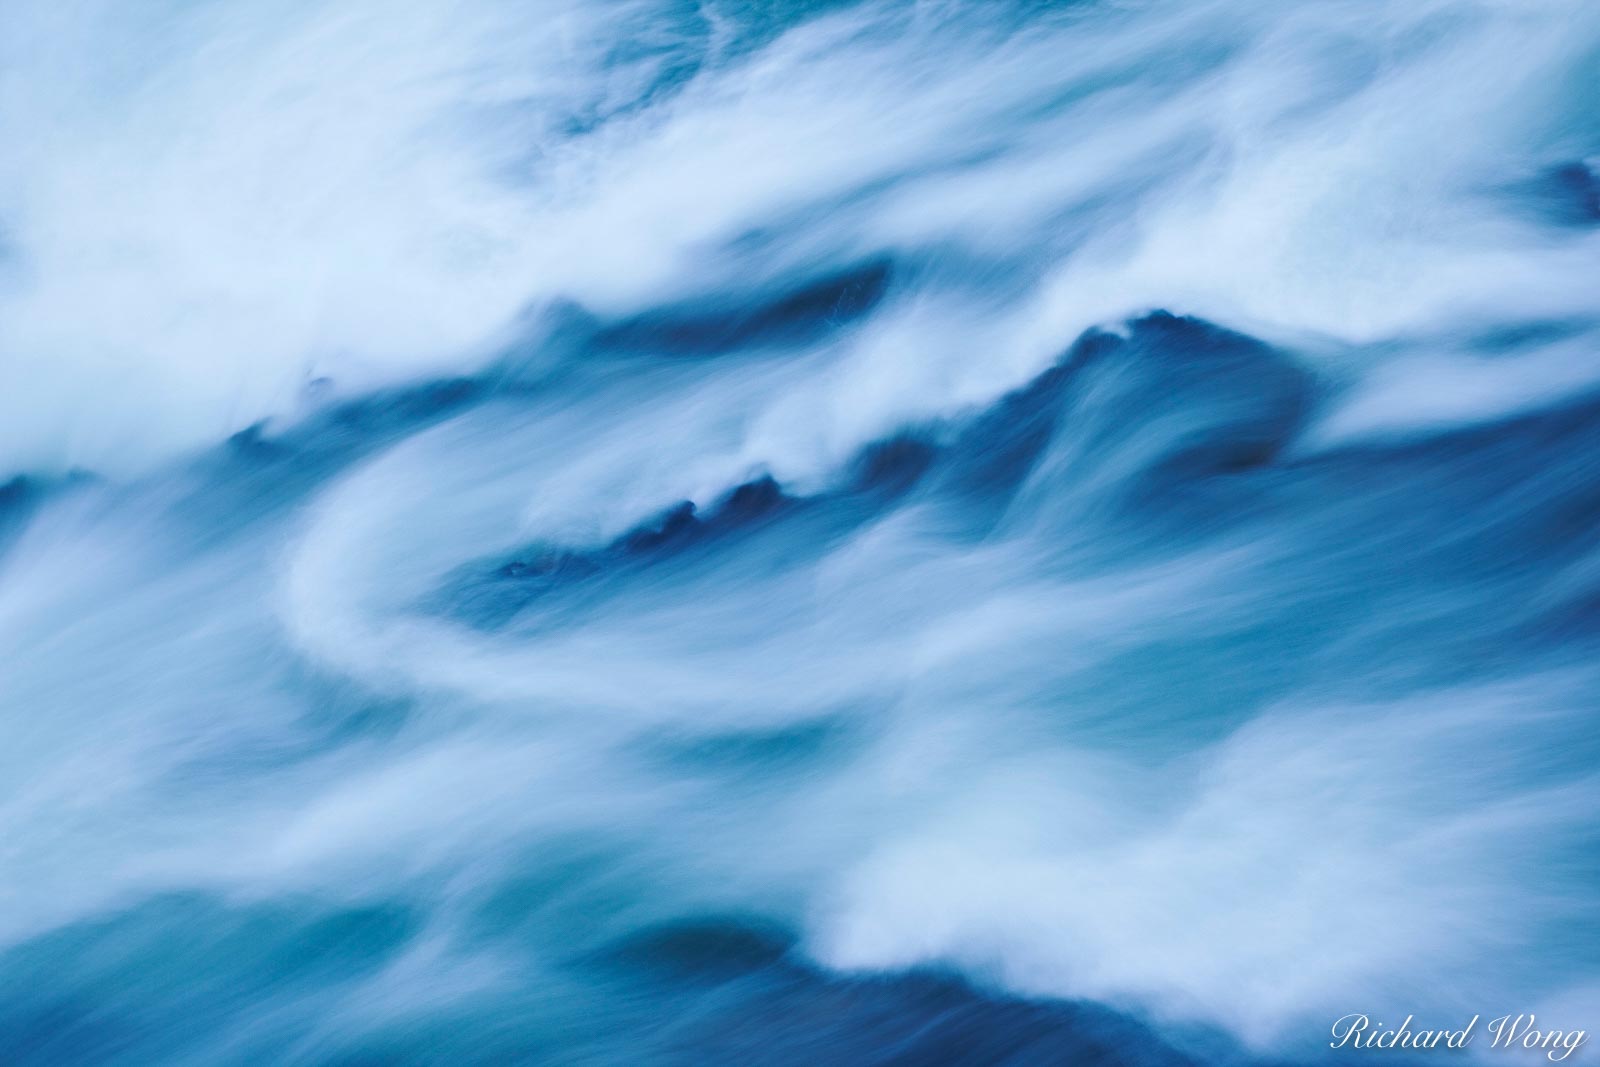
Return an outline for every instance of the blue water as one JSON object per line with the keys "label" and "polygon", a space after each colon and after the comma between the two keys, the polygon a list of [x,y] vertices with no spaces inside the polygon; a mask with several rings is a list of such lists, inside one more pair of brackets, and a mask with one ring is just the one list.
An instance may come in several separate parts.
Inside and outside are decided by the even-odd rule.
{"label": "blue water", "polygon": [[[0,1061],[7,1064],[1128,1065],[1333,1063],[1329,1027],[1352,1011],[1433,1028],[1525,1011],[1549,1026],[1600,1028],[1600,778],[1600,551],[1600,7],[1582,0],[689,3],[667,0],[14,1],[0,25],[0,445]],[[1480,1036],[1467,1059],[1511,1062]]]}

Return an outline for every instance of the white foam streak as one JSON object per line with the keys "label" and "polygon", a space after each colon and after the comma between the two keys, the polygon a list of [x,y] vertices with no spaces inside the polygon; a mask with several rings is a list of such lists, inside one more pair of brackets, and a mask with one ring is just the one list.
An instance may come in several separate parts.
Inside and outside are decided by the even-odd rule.
{"label": "white foam streak", "polygon": [[[805,22],[749,56],[709,63],[687,86],[569,138],[562,123],[626,103],[658,67],[608,63],[603,38],[611,25],[653,26],[648,7],[557,5],[524,15],[486,3],[193,11],[135,26],[111,5],[26,6],[10,21],[6,49],[18,58],[0,101],[4,121],[36,150],[0,170],[0,212],[12,265],[0,322],[4,461],[10,466],[127,469],[299,407],[306,382],[327,374],[348,390],[420,375],[473,370],[506,340],[522,309],[559,296],[622,313],[719,277],[792,268],[808,257],[955,240],[1013,259],[1050,278],[1006,336],[964,339],[1029,373],[1085,327],[1157,305],[1285,337],[1316,333],[1362,343],[1451,322],[1593,314],[1594,240],[1555,236],[1494,198],[1530,150],[1562,149],[1547,83],[1582,65],[1592,18],[1564,7],[1430,4],[1378,12],[1153,5],[1137,23],[1072,14],[1016,37],[974,12],[917,17],[855,9]],[[791,214],[808,221],[776,257],[759,261],[726,242]],[[1063,246],[1051,231],[1073,211],[1117,201],[1086,239]],[[667,23],[648,31],[669,47],[692,31]],[[26,87],[54,85],[48,109]],[[1164,73],[1185,53],[1198,72]]]}

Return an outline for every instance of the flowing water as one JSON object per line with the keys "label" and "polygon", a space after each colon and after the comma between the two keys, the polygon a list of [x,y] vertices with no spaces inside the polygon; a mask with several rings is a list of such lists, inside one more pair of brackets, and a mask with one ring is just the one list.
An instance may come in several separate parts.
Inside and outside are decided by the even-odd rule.
{"label": "flowing water", "polygon": [[1319,1062],[1340,1015],[1456,1027],[1478,1012],[1600,1026],[1595,712],[1600,622],[1600,6],[1585,0],[914,0],[405,0],[11,0],[0,22],[0,1059],[9,1064],[1182,1064]]}

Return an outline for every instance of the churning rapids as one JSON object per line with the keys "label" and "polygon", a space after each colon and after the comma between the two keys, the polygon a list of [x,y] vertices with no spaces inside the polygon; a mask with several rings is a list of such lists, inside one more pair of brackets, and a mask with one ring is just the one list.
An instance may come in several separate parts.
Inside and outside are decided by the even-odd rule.
{"label": "churning rapids", "polygon": [[1320,1061],[1332,1021],[1354,1012],[1436,1028],[1511,1011],[1569,1027],[1600,1026],[1600,786],[1600,5],[1587,0],[863,0],[857,3],[712,0],[9,0],[0,21],[0,1059],[9,1064],[1198,1064]]}

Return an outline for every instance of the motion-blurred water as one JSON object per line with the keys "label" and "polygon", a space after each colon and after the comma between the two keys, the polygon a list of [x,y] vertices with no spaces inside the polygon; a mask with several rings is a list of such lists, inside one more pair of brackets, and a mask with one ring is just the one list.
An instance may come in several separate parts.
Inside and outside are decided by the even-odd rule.
{"label": "motion-blurred water", "polygon": [[1600,619],[1600,6],[1585,0],[966,0],[403,0],[11,0],[0,17],[0,1060],[8,1064],[1202,1064],[1320,1060],[1339,1015],[1457,1026],[1478,1012],[1600,1027],[1595,712]]}

